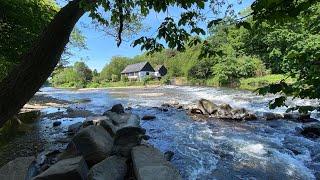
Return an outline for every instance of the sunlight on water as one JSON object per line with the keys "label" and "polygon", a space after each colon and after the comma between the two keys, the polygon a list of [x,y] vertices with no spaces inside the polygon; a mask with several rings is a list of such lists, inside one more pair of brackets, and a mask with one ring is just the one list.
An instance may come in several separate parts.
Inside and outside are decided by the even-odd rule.
{"label": "sunlight on water", "polygon": [[[74,104],[74,106],[92,111],[97,114],[101,114],[115,103],[120,103],[133,108],[132,112],[141,116],[154,114],[157,118],[153,121],[142,121],[142,126],[147,130],[147,134],[151,136],[149,142],[164,152],[168,150],[174,151],[175,155],[172,161],[179,169],[184,179],[281,179],[315,179],[314,172],[308,165],[314,163],[310,157],[320,153],[320,146],[319,141],[310,140],[296,134],[296,128],[301,128],[301,124],[288,121],[256,121],[236,123],[231,122],[214,120],[209,122],[194,122],[184,111],[171,109],[167,113],[152,107],[159,107],[163,103],[174,101],[184,104],[194,103],[201,98],[212,100],[215,104],[227,103],[234,107],[243,107],[252,111],[269,112],[267,105],[272,96],[262,97],[250,92],[224,88],[166,86],[157,88],[143,89],[119,89],[103,90],[75,91],[48,89],[41,92],[60,99],[69,100],[90,99],[90,102]],[[310,104],[315,103],[307,100],[295,100],[300,103]],[[283,113],[285,109],[281,108],[271,111]]]}
{"label": "sunlight on water", "polygon": [[252,144],[248,145],[244,147],[240,148],[240,151],[244,153],[257,155],[261,156],[267,153],[265,150],[263,145],[261,144]]}

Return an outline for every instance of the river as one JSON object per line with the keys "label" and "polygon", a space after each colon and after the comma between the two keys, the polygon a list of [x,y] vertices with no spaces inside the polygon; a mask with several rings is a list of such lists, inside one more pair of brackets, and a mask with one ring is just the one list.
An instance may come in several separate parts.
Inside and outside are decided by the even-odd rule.
{"label": "river", "polygon": [[[96,89],[92,90],[67,90],[48,88],[43,88],[39,94],[70,101],[87,100],[74,104],[70,104],[70,108],[88,110],[96,114],[101,114],[114,104],[121,103],[126,107],[133,107],[132,112],[140,116],[147,115],[154,115],[158,118],[153,121],[142,121],[142,126],[147,130],[147,134],[151,137],[149,142],[164,152],[169,150],[175,153],[172,163],[179,169],[184,179],[305,179],[314,179],[319,178],[320,164],[320,139],[307,139],[296,132],[303,124],[284,120],[267,121],[261,120],[242,122],[236,122],[217,120],[206,122],[193,121],[183,110],[173,109],[165,112],[153,107],[158,107],[165,102],[176,101],[182,104],[189,104],[201,98],[206,98],[218,104],[227,103],[234,107],[243,107],[257,113],[272,111],[267,108],[268,103],[274,96],[263,97],[247,91],[224,88],[194,87],[182,86],[162,86],[153,88]],[[81,117],[52,120],[45,117],[40,120],[35,130],[41,139],[42,150],[49,150],[59,146],[64,147],[66,142],[60,139],[65,136],[65,129],[71,124],[86,119]],[[316,101],[295,99],[292,103],[307,105],[317,103]],[[16,151],[11,146],[0,149],[0,156]],[[42,111],[48,114],[58,111],[65,111],[65,109],[47,108]],[[52,128],[52,122],[59,120],[63,124],[58,128]],[[272,112],[284,113],[285,109],[280,107]],[[17,137],[13,141],[23,143],[23,137]],[[313,114],[313,118],[320,119],[319,114]]]}

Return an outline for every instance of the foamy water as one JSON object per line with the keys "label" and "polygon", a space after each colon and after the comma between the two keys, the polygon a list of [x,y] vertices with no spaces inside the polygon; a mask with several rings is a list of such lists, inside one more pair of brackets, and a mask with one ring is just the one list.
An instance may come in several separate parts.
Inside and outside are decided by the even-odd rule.
{"label": "foamy water", "polygon": [[[179,169],[184,179],[316,179],[315,175],[320,169],[320,161],[314,158],[320,154],[320,141],[307,139],[298,134],[296,130],[303,124],[286,121],[272,121],[268,122],[261,120],[246,122],[229,122],[223,121],[195,122],[183,111],[172,109],[167,112],[163,112],[153,107],[158,106],[165,102],[174,101],[184,104],[192,103],[201,98],[209,99],[218,104],[227,103],[234,107],[243,107],[253,111],[269,112],[267,104],[274,96],[262,97],[247,91],[243,91],[223,88],[191,87],[166,86],[157,88],[137,89],[114,89],[104,90],[74,91],[50,89],[44,89],[42,93],[61,99],[74,101],[78,99],[91,99],[90,103],[80,103],[73,105],[100,114],[117,102],[133,108],[132,112],[141,116],[150,114],[158,117],[153,121],[143,121],[142,125],[151,137],[149,142],[163,151],[172,150],[175,154],[172,161]],[[294,103],[313,104],[316,101],[300,100],[295,100]],[[283,113],[285,109],[281,108],[271,111]],[[313,116],[318,117],[315,113]]]}

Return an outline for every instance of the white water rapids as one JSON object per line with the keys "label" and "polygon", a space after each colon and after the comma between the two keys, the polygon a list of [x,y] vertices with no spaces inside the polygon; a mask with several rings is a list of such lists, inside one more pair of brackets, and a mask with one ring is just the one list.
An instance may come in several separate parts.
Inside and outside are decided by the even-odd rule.
{"label": "white water rapids", "polygon": [[[320,140],[314,140],[308,139],[298,134],[296,129],[303,125],[285,120],[267,121],[260,120],[247,122],[214,121],[206,122],[197,122],[192,120],[184,111],[172,109],[167,112],[163,112],[153,107],[169,101],[176,101],[183,104],[187,104],[203,98],[210,100],[217,104],[227,103],[234,107],[243,107],[255,112],[268,112],[267,102],[275,96],[262,97],[250,92],[224,88],[193,87],[163,86],[157,88],[133,89],[84,90],[84,91],[63,90],[48,88],[44,88],[40,94],[48,95],[56,98],[73,101],[79,99],[90,99],[90,102],[77,104],[77,108],[89,110],[97,114],[101,114],[115,103],[122,103],[125,107],[129,106],[133,108],[132,112],[141,116],[154,114],[157,118],[153,121],[142,121],[142,126],[147,130],[147,134],[151,136],[149,142],[163,151],[172,150],[175,154],[172,161],[179,169],[184,179],[309,179],[316,179],[316,175],[320,170]],[[304,100],[293,100],[294,103],[307,105],[316,103],[316,101]],[[284,108],[273,110],[273,112],[284,112]],[[319,119],[319,114],[312,114],[315,118]]]}

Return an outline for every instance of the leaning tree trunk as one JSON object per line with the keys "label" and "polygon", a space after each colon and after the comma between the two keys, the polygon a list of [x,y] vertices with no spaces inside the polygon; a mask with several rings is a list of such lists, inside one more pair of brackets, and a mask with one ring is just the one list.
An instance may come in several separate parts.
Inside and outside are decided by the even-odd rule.
{"label": "leaning tree trunk", "polygon": [[21,63],[9,73],[9,74],[0,84],[0,127],[10,118],[16,114],[32,97],[40,88],[50,75],[60,59],[65,47],[68,42],[72,30],[79,19],[85,12],[79,5],[81,0],[75,0],[70,2],[57,13],[57,14],[40,37],[34,47],[30,49],[28,53],[24,54],[21,59]]}

